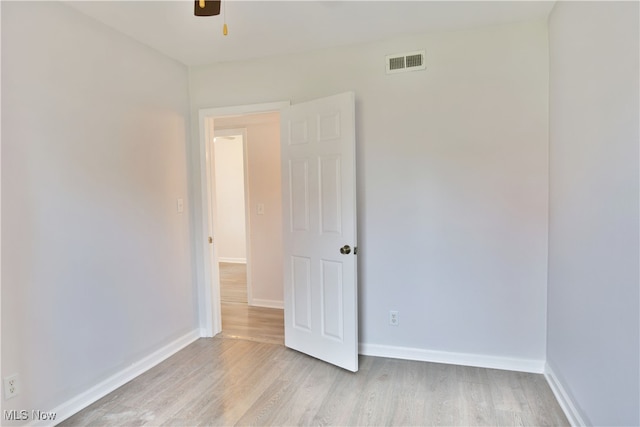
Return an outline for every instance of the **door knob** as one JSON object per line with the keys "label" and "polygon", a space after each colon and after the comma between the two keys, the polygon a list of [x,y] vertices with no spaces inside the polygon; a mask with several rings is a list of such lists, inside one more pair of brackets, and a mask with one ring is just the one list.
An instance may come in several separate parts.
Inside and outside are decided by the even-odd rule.
{"label": "door knob", "polygon": [[341,248],[340,249],[340,253],[343,254],[349,254],[351,253],[351,249],[349,245],[346,245]]}

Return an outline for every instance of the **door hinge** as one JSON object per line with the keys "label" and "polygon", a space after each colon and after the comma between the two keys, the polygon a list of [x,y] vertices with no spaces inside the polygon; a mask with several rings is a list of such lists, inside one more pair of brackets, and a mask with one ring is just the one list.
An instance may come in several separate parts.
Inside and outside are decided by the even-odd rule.
{"label": "door hinge", "polygon": [[210,235],[208,238],[209,245],[210,244],[214,243],[213,242],[213,239]]}

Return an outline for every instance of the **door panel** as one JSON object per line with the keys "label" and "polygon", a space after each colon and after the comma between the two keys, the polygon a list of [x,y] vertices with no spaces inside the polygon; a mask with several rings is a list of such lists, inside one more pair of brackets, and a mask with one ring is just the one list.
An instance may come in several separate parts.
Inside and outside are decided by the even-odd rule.
{"label": "door panel", "polygon": [[297,159],[290,161],[290,184],[290,203],[291,231],[309,231],[309,167],[307,159]]}
{"label": "door panel", "polygon": [[322,308],[322,332],[323,336],[330,337],[341,342],[343,341],[343,298],[343,271],[342,264],[336,262],[323,260],[321,264]]}
{"label": "door panel", "polygon": [[336,156],[328,156],[319,159],[319,170],[320,200],[320,228],[322,233],[330,233],[341,234],[341,181],[341,170],[340,157]]}
{"label": "door panel", "polygon": [[291,288],[293,292],[293,310],[294,316],[293,323],[294,327],[307,331],[311,330],[311,267],[311,262],[310,258],[292,256],[292,274],[293,282]]}
{"label": "door panel", "polygon": [[[281,112],[282,140],[282,176],[284,225],[284,253],[285,345],[351,371],[358,371],[357,278],[355,248],[356,241],[355,142],[355,105],[353,92],[330,97],[291,106]],[[346,245],[350,245],[350,251],[340,251]]]}

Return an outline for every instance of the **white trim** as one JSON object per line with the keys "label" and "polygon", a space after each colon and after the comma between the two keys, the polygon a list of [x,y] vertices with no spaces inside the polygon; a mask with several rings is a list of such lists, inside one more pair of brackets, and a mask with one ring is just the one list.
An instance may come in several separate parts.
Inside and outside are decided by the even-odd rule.
{"label": "white trim", "polygon": [[550,387],[569,422],[574,427],[583,426],[587,425],[581,416],[576,406],[569,395],[566,391],[548,363],[545,363],[544,375]]}
{"label": "white trim", "polygon": [[251,214],[252,200],[249,161],[250,152],[249,148],[248,133],[246,128],[242,128],[243,142],[243,165],[245,205],[245,253],[246,257],[245,264],[245,272],[247,297],[249,301],[252,299],[253,292],[252,267],[253,263],[252,252],[252,231]]}
{"label": "white trim", "polygon": [[27,424],[31,426],[46,426],[60,423],[138,376],[152,368],[200,338],[202,331],[197,329],[188,333],[132,364],[126,368],[87,390],[68,400],[55,408],[51,411],[42,411],[56,413],[56,418],[53,423],[45,421],[37,421]]}
{"label": "white trim", "polygon": [[206,331],[206,337],[211,337],[222,331],[222,323],[219,296],[219,279],[216,266],[212,265],[214,260],[213,251],[207,237],[213,236],[213,227],[210,221],[211,204],[211,159],[208,155],[207,141],[213,138],[213,118],[235,116],[256,113],[279,111],[291,105],[289,101],[276,102],[215,108],[200,109],[198,113],[200,177],[195,176],[194,179],[200,179],[201,187],[201,207],[200,212],[194,212],[196,221],[200,220],[202,228],[202,236],[196,236],[197,241],[200,237],[202,253],[196,260],[197,272],[202,271],[202,278],[198,284],[198,296],[201,308],[199,323]]}
{"label": "white trim", "polygon": [[362,355],[412,360],[468,366],[515,371],[534,373],[543,373],[545,360],[513,358],[476,354],[447,352],[434,350],[360,343],[358,352]]}
{"label": "white trim", "polygon": [[286,107],[290,106],[290,101],[279,101],[281,102],[262,103],[258,104],[240,105],[224,107],[208,108],[199,110],[199,114],[202,119],[203,116],[210,117],[227,117],[240,116],[255,113],[264,113],[278,111]]}
{"label": "white trim", "polygon": [[201,205],[202,241],[203,249],[201,257],[197,257],[196,262],[199,271],[203,272],[202,282],[198,283],[199,306],[203,308],[200,312],[200,324],[206,331],[205,336],[210,338],[221,331],[221,314],[219,308],[219,292],[216,296],[212,289],[217,270],[212,248],[208,238],[214,235],[209,213],[213,209],[211,205],[212,201],[211,192],[215,190],[210,184],[211,180],[211,170],[210,165],[213,161],[210,157],[209,147],[213,137],[213,120],[208,120],[201,110],[199,116],[200,159]]}
{"label": "white trim", "polygon": [[284,309],[284,305],[283,301],[273,300],[257,299],[253,298],[249,303],[250,306],[255,306],[260,307],[280,309]]}
{"label": "white trim", "polygon": [[222,257],[218,257],[218,262],[228,263],[245,264],[247,263],[247,258],[240,258]]}

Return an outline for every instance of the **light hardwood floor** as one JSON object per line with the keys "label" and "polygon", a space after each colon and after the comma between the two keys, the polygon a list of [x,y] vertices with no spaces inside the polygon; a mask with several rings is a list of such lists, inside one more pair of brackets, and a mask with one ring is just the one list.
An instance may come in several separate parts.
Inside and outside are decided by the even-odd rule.
{"label": "light hardwood floor", "polygon": [[[238,301],[239,291],[230,293],[236,301],[222,303],[223,333],[214,338],[200,339],[157,366],[65,421],[61,426],[153,426],[236,425],[409,426],[445,425],[542,426],[569,425],[543,376],[505,371],[372,357],[360,356],[360,371],[354,374],[284,347],[282,310],[253,307]],[[242,268],[232,264],[220,278],[233,286],[241,280]]]}
{"label": "light hardwood floor", "polygon": [[251,307],[246,304],[228,303],[221,303],[222,315],[222,337],[240,339],[284,345],[284,317],[283,310],[258,307]]}
{"label": "light hardwood floor", "polygon": [[219,262],[220,290],[220,294],[221,302],[226,303],[247,303],[247,275],[246,264],[240,263],[227,263]]}
{"label": "light hardwood floor", "polygon": [[246,281],[246,264],[220,263],[221,308],[222,312],[222,333],[223,337],[249,340],[284,345],[284,317],[283,310],[268,308],[248,306],[247,302]]}
{"label": "light hardwood floor", "polygon": [[63,426],[140,426],[244,425],[425,426],[429,425],[558,426],[569,424],[542,375],[393,359],[360,356],[360,371],[354,374],[279,345],[217,337],[198,340],[178,353],[64,422]]}

